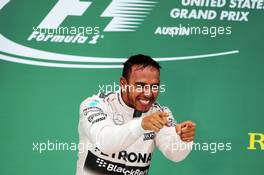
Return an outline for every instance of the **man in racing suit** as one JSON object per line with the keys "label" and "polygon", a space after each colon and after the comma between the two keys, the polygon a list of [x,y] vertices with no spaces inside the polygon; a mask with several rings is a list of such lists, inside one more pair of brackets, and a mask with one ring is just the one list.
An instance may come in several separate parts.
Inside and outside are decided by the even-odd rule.
{"label": "man in racing suit", "polygon": [[[156,145],[164,155],[169,159],[176,162],[183,160],[190,152],[195,130],[195,124],[190,121],[176,124],[171,112],[167,107],[160,106],[156,101],[158,94],[160,67],[151,57],[143,55],[136,55],[131,57],[124,63],[123,74],[120,80],[121,90],[115,93],[111,93],[107,94],[101,93],[88,98],[81,103],[80,108],[79,134],[80,140],[80,145],[84,146],[82,150],[79,149],[79,155],[77,163],[77,175],[147,175],[154,149]],[[183,149],[174,149],[176,144],[179,148],[179,144],[185,144]]]}

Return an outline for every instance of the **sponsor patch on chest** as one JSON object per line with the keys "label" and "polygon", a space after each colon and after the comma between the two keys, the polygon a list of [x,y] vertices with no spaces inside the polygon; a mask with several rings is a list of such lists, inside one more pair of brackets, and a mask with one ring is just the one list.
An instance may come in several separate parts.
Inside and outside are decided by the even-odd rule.
{"label": "sponsor patch on chest", "polygon": [[154,139],[156,135],[155,132],[150,132],[148,133],[144,133],[143,141],[152,140]]}

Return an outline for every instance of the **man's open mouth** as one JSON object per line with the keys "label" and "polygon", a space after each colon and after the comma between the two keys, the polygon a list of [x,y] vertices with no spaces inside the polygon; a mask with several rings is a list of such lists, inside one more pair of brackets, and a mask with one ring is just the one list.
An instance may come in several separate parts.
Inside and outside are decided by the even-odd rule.
{"label": "man's open mouth", "polygon": [[139,102],[144,105],[149,105],[150,104],[150,100],[148,99],[139,99]]}

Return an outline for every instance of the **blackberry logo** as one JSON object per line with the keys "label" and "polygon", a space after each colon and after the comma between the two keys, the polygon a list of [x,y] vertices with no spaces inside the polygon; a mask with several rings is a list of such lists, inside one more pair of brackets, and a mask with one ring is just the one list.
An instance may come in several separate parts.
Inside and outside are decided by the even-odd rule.
{"label": "blackberry logo", "polygon": [[98,163],[98,166],[101,167],[106,167],[107,164],[103,159],[97,158],[96,163]]}

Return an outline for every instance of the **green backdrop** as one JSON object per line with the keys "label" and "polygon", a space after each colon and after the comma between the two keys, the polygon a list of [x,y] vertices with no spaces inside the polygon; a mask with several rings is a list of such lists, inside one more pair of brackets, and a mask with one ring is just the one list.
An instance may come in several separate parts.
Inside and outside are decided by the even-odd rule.
{"label": "green backdrop", "polygon": [[[264,156],[259,144],[256,145],[257,150],[248,150],[249,142],[249,133],[263,133],[264,95],[264,80],[263,39],[264,35],[263,10],[256,6],[250,10],[246,5],[240,8],[229,8],[230,0],[222,7],[190,5],[184,6],[181,1],[123,1],[123,6],[116,5],[122,1],[99,0],[95,1],[67,1],[69,6],[58,5],[57,14],[66,9],[76,8],[78,13],[83,10],[77,8],[76,2],[81,3],[85,7],[82,14],[68,15],[58,26],[71,27],[92,27],[92,34],[86,34],[87,39],[85,43],[75,43],[44,41],[39,36],[39,41],[35,38],[28,40],[33,31],[33,27],[38,27],[47,15],[59,1],[55,0],[46,1],[20,0],[2,1],[0,3],[0,30],[1,34],[0,49],[0,135],[1,141],[0,148],[0,173],[9,175],[16,174],[75,174],[77,151],[45,151],[41,153],[33,149],[33,143],[50,141],[57,142],[71,142],[78,143],[78,131],[77,131],[79,107],[80,102],[89,96],[98,92],[98,86],[104,84],[112,84],[119,81],[121,70],[120,66],[124,59],[131,55],[141,53],[150,55],[162,64],[161,78],[162,84],[166,84],[166,92],[160,94],[158,102],[171,108],[176,121],[192,120],[197,123],[195,143],[231,143],[232,149],[228,151],[219,151],[212,153],[208,150],[195,150],[183,161],[179,163],[174,163],[168,160],[156,149],[151,166],[150,175],[158,175],[163,174],[202,175],[261,174],[263,170]],[[230,19],[220,20],[221,11],[233,11],[239,14],[248,12],[247,20],[237,21]],[[180,25],[189,27],[193,26],[200,27],[205,32],[198,34],[180,35],[175,32]],[[175,18],[170,15],[174,8],[182,9],[195,10],[188,18]],[[211,10],[217,12],[217,17],[213,19],[194,19],[199,10]],[[226,27],[230,27],[231,33],[220,34],[214,37],[205,30],[212,27],[223,27],[226,32]],[[113,20],[118,21],[110,29],[105,28]],[[98,41],[93,44],[88,42],[95,36]],[[94,32],[95,27],[99,28],[100,33]],[[59,18],[54,16],[49,23]],[[163,33],[156,31],[160,27]],[[111,9],[103,16],[106,9]],[[166,33],[166,29],[172,31]]]}

